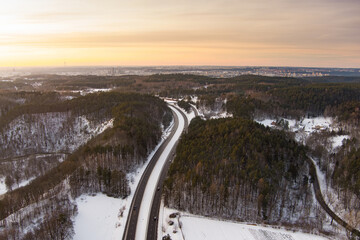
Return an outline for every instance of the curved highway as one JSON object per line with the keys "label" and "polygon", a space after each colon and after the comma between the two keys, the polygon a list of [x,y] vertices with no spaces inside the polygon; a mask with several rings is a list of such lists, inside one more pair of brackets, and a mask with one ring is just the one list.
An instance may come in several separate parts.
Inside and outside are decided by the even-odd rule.
{"label": "curved highway", "polygon": [[138,210],[141,204],[144,193],[148,180],[155,165],[157,161],[174,135],[179,126],[179,121],[177,116],[173,111],[174,125],[169,136],[163,143],[156,152],[150,161],[143,174],[139,182],[134,195],[130,208],[124,231],[123,240],[135,240],[136,229],[138,218],[139,211]]}
{"label": "curved highway", "polygon": [[[172,160],[174,158],[178,141],[176,141],[176,142],[167,158],[165,163],[163,167],[159,178],[157,184],[157,186],[159,190],[155,192],[154,196],[153,196],[151,209],[150,213],[150,217],[148,223],[147,235],[146,239],[149,240],[157,240],[158,220],[154,220],[154,217],[159,220],[159,213],[161,201],[162,191],[162,187],[165,179]],[[179,108],[175,107],[174,108],[179,111],[185,121],[184,128],[183,132],[186,132],[188,127],[188,122],[187,118],[183,112]]]}
{"label": "curved highway", "polygon": [[[161,200],[161,187],[166,175],[169,165],[169,161],[171,157],[173,157],[176,147],[178,141],[176,141],[174,145],[171,149],[169,153],[166,157],[165,163],[161,170],[160,176],[158,176],[157,184],[155,189],[153,195],[149,217],[146,222],[150,223],[145,225],[144,224],[138,225],[142,209],[141,209],[144,193],[146,194],[147,184],[152,176],[151,175],[159,159],[162,155],[169,144],[173,139],[176,132],[178,137],[179,133],[177,131],[179,127],[179,122],[178,114],[175,113],[175,110],[179,112],[184,120],[184,129],[188,127],[188,122],[186,116],[177,108],[172,106],[171,109],[173,114],[174,120],[174,125],[171,131],[171,133],[159,148],[151,159],[142,176],[136,189],[129,211],[129,213],[125,227],[123,238],[123,240],[127,240],[142,239],[142,234],[138,234],[140,229],[142,231],[146,229],[150,232],[153,231],[150,229],[157,229],[157,221],[158,220],[154,221],[154,217],[158,218],[158,213]],[[154,230],[154,234],[150,234],[146,239],[156,239],[157,230]],[[158,208],[154,207],[158,202]],[[142,228],[137,230],[137,227]],[[147,236],[148,234],[146,231],[145,233]]]}

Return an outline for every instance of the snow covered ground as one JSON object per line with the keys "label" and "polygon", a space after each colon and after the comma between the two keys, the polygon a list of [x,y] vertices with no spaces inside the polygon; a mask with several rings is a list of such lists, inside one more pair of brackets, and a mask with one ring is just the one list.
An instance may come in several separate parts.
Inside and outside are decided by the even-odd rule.
{"label": "snow covered ground", "polygon": [[1,195],[7,192],[7,190],[5,182],[5,177],[1,177],[3,178],[0,178],[0,195]]}
{"label": "snow covered ground", "polygon": [[[190,113],[188,113],[185,111],[182,112],[186,115],[188,122],[189,125],[191,121],[194,117],[195,119],[195,113],[192,109]],[[192,105],[193,106],[196,110],[196,107]],[[182,111],[184,109],[182,109],[179,107]]]}
{"label": "snow covered ground", "polygon": [[179,126],[173,137],[159,158],[150,176],[144,192],[143,199],[139,211],[137,226],[143,226],[141,227],[137,227],[136,232],[135,239],[146,239],[146,230],[147,230],[146,226],[150,217],[150,213],[153,196],[156,191],[157,183],[159,177],[164,164],[174,145],[181,135],[184,128],[184,120],[182,116],[179,111],[174,108],[170,106],[170,107],[175,112],[179,119]]}
{"label": "snow covered ground", "polygon": [[283,229],[277,229],[270,227],[258,226],[250,224],[239,223],[206,218],[181,212],[178,217],[172,218],[169,217],[171,213],[177,212],[176,210],[165,208],[162,209],[163,220],[161,236],[170,235],[171,239],[176,240],[200,240],[204,239],[209,240],[231,240],[235,239],[240,240],[326,240],[327,238],[321,236],[297,232],[290,231]]}
{"label": "snow covered ground", "polygon": [[78,90],[70,91],[74,93],[78,93],[82,96],[84,96],[88,94],[99,92],[108,92],[114,89],[112,88],[101,88],[97,89],[93,88],[90,88],[82,90]]}
{"label": "snow covered ground", "polygon": [[[15,184],[12,186],[12,190],[28,185],[34,178],[35,180],[35,177],[32,177],[32,178],[19,182],[19,185]],[[0,180],[0,195],[1,195],[7,192],[8,191],[5,183],[5,177],[2,177]]]}
{"label": "snow covered ground", "polygon": [[[144,165],[139,168],[134,172],[128,174],[129,184],[131,191],[130,195],[126,199],[112,198],[100,193],[95,196],[89,196],[83,195],[76,199],[76,203],[78,207],[78,214],[74,220],[74,227],[75,233],[74,240],[80,240],[84,239],[91,240],[103,239],[102,240],[122,239],[131,203],[137,186],[140,179],[150,160],[163,142],[170,133],[173,126],[173,121],[168,128],[163,133],[161,141],[149,155]],[[97,210],[93,211],[93,209],[101,209]],[[96,227],[89,227],[94,226]]]}
{"label": "snow covered ground", "polygon": [[82,196],[76,199],[76,203],[78,207],[78,214],[75,219],[74,229],[75,233],[74,240],[93,239],[122,239],[122,229],[125,227],[120,224],[121,217],[125,217],[123,215],[124,208],[126,207],[127,199],[121,199],[109,197],[100,193],[95,196]]}
{"label": "snow covered ground", "polygon": [[332,148],[334,149],[338,148],[342,146],[344,141],[345,140],[351,138],[347,135],[340,135],[330,138],[330,140],[332,143]]}
{"label": "snow covered ground", "polygon": [[[227,100],[228,99],[223,99],[225,100],[219,100],[217,103],[218,106],[217,106],[215,110],[210,109],[209,107],[201,106],[198,108],[197,108],[199,116],[205,119],[215,119],[224,118],[233,117],[233,114],[229,113],[228,112],[224,110],[224,105],[226,104]],[[197,96],[191,96],[191,101],[195,103],[196,104],[199,100]]]}
{"label": "snow covered ground", "polygon": [[[312,134],[316,132],[326,131],[330,132],[340,130],[334,122],[333,118],[329,117],[316,117],[314,118],[304,118],[299,121],[292,119],[281,118],[281,119],[255,119],[255,121],[265,126],[273,128],[286,128],[284,129],[295,133],[295,140],[301,143],[305,143],[308,137]],[[342,139],[349,138],[346,134],[341,136],[337,136],[331,139],[333,148],[336,148],[342,145]]]}

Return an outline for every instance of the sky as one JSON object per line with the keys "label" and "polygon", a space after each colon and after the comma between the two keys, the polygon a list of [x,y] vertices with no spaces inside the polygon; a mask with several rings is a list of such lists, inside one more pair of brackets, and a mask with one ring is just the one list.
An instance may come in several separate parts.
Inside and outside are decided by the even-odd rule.
{"label": "sky", "polygon": [[199,0],[48,0],[0,0],[0,67],[31,66],[70,66],[115,65],[121,66],[168,65],[212,65],[235,66],[293,66],[316,67],[360,67],[360,0]]}

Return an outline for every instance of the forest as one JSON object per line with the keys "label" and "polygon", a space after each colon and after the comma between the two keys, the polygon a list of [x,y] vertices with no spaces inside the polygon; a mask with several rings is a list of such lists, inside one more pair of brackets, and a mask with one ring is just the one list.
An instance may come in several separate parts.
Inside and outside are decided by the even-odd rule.
{"label": "forest", "polygon": [[308,166],[306,162],[306,148],[297,144],[280,131],[274,131],[264,127],[252,121],[241,118],[210,120],[206,121],[196,118],[190,124],[188,133],[184,135],[178,146],[175,159],[170,168],[165,184],[165,204],[170,207],[198,214],[236,220],[262,222],[277,224],[288,221],[289,217],[297,219],[294,224],[309,227],[318,227],[316,223],[312,221],[310,216],[318,211],[311,201],[312,195],[310,188],[311,179]]}
{"label": "forest", "polygon": [[[114,118],[113,127],[106,130],[101,134],[95,137],[72,153],[62,162],[35,179],[29,184],[24,187],[18,188],[3,195],[0,201],[0,213],[1,225],[6,227],[0,239],[32,239],[36,236],[48,236],[43,239],[63,239],[65,235],[72,235],[72,217],[76,212],[76,206],[69,202],[68,194],[75,198],[83,194],[89,194],[101,192],[114,197],[126,197],[130,193],[126,176],[128,172],[135,170],[137,166],[143,164],[147,156],[160,140],[162,130],[161,126],[166,129],[172,119],[170,111],[162,100],[148,95],[113,93],[96,93],[63,102],[40,105],[36,109],[31,103],[15,107],[3,116],[7,120],[2,123],[5,124],[20,115],[29,114],[64,111],[71,112],[74,118],[85,114],[91,118],[98,120],[108,118]],[[42,217],[46,218],[42,224],[24,235],[24,228],[34,220]],[[19,219],[14,224],[10,219]],[[48,211],[55,208],[59,211]]]}

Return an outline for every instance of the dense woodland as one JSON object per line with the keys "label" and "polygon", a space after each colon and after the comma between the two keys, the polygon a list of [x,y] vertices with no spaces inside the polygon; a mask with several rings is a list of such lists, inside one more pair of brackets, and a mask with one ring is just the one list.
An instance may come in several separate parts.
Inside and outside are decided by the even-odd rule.
{"label": "dense woodland", "polygon": [[[334,182],[338,184],[342,189],[351,190],[357,197],[358,202],[357,207],[360,208],[360,148],[357,147],[359,144],[356,139],[351,139],[353,140],[347,142],[343,148],[337,154],[333,156],[336,162],[335,167],[333,174],[333,178]],[[350,206],[349,204],[345,204],[345,206]]]}
{"label": "dense woodland", "polygon": [[313,227],[318,227],[316,223],[312,221],[310,215],[318,213],[312,201],[312,194],[310,190],[310,177],[308,165],[305,161],[306,155],[306,149],[287,137],[283,132],[270,130],[250,120],[246,120],[241,118],[212,120],[206,121],[196,118],[191,123],[188,133],[184,135],[178,146],[175,159],[170,168],[165,184],[165,205],[197,214],[246,221],[266,222],[275,224],[284,222],[301,225],[305,228],[313,224]]}

